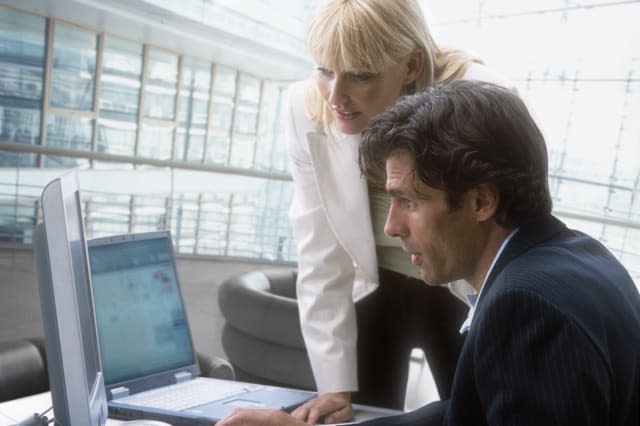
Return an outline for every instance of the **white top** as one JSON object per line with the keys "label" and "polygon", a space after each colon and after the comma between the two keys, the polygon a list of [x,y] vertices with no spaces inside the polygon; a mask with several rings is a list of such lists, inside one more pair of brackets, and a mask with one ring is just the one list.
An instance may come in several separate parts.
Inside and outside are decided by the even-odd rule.
{"label": "white top", "polygon": [[[298,252],[298,272],[297,293],[302,331],[319,393],[358,390],[356,346],[357,334],[354,302],[371,293],[378,285],[378,270],[366,179],[361,175],[357,161],[360,135],[346,135],[336,131],[334,141],[329,141],[323,131],[308,118],[305,109],[305,85],[309,82],[300,82],[291,87],[285,104],[286,140],[294,185],[294,191],[290,214]],[[472,63],[463,78],[487,81],[505,85],[505,80],[480,64]]]}

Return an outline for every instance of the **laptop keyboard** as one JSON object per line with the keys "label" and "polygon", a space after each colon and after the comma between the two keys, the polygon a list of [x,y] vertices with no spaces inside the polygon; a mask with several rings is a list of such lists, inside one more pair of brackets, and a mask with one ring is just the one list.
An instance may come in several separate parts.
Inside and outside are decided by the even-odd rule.
{"label": "laptop keyboard", "polygon": [[118,399],[118,402],[142,406],[178,411],[205,404],[244,392],[249,390],[249,386],[243,383],[229,382],[201,379],[196,378],[185,382],[143,392]]}

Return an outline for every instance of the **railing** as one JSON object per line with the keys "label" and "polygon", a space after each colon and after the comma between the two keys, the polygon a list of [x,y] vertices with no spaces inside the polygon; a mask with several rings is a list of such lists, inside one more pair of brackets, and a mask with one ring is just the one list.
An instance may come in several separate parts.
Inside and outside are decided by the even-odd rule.
{"label": "railing", "polygon": [[[286,215],[286,206],[269,207],[265,201],[244,195],[203,193],[193,194],[176,193],[161,195],[130,195],[118,193],[85,190],[81,192],[87,238],[124,233],[171,229],[176,251],[181,254],[228,257],[282,263],[295,262],[295,247]],[[40,220],[39,197],[42,187],[37,185],[0,183],[0,242],[22,245],[31,243],[33,227]]]}
{"label": "railing", "polygon": [[[266,208],[258,205],[248,197],[221,196],[211,193],[155,195],[125,195],[118,193],[94,191],[84,191],[82,195],[86,229],[88,238],[124,233],[168,229],[172,231],[176,251],[181,254],[236,258],[287,263],[296,261],[295,246],[288,221],[282,205],[277,208]],[[567,222],[572,227],[584,230],[604,243],[627,268],[636,283],[640,285],[640,250],[636,247],[640,238],[640,223],[619,219],[620,215],[609,217],[600,216],[588,211],[572,211],[564,208],[555,210],[554,214]],[[14,185],[0,183],[0,242],[15,244],[30,244],[34,225],[40,220],[38,195],[43,186],[26,184]]]}

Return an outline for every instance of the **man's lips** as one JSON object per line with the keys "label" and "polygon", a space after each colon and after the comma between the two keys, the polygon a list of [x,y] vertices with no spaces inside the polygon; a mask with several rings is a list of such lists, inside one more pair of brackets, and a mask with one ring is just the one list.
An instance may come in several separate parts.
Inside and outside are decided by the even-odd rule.
{"label": "man's lips", "polygon": [[341,110],[334,109],[334,112],[338,119],[345,121],[350,121],[355,119],[362,114],[359,112],[352,112]]}
{"label": "man's lips", "polygon": [[410,255],[411,262],[413,265],[420,266],[422,261],[422,255],[419,251],[414,251],[413,248],[408,245],[403,241],[402,249],[406,254]]}

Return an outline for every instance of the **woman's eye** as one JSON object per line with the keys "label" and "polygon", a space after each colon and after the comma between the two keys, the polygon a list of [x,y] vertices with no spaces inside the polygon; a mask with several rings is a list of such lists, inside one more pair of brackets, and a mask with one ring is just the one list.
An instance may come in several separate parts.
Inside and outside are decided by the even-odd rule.
{"label": "woman's eye", "polygon": [[317,67],[316,69],[322,76],[327,77],[331,77],[333,74],[333,72],[325,68],[321,67]]}
{"label": "woman's eye", "polygon": [[368,81],[374,78],[376,74],[366,72],[364,73],[357,73],[351,74],[351,76],[352,80],[361,82]]}

